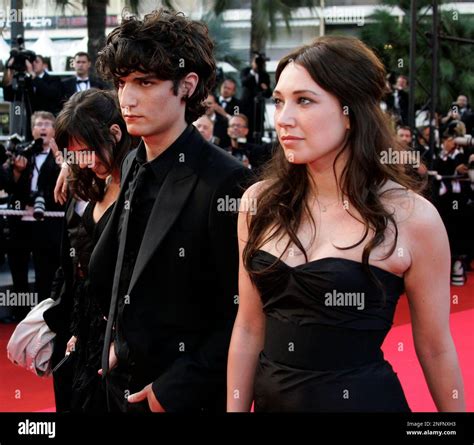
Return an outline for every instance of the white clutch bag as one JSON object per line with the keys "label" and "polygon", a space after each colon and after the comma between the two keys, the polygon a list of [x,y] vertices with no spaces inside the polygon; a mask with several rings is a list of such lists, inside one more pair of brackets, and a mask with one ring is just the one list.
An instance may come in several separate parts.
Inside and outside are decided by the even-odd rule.
{"label": "white clutch bag", "polygon": [[44,320],[43,313],[52,306],[56,305],[60,301],[48,298],[36,305],[16,327],[7,345],[7,352],[9,360],[41,377],[48,377],[51,373],[51,358],[53,350],[53,341],[56,334],[48,326]]}

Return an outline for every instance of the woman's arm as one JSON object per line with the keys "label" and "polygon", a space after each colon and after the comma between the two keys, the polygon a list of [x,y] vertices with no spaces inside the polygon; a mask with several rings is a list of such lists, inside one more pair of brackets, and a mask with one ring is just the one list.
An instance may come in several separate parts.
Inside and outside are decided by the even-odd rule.
{"label": "woman's arm", "polygon": [[425,199],[416,197],[413,215],[407,222],[410,226],[409,234],[412,263],[405,275],[405,284],[410,308],[415,349],[433,399],[439,411],[465,411],[463,382],[456,351],[449,327],[450,303],[450,267],[451,261],[448,237],[443,223],[436,209]]}
{"label": "woman's arm", "polygon": [[265,323],[260,296],[257,290],[251,281],[248,273],[243,264],[242,254],[248,238],[247,211],[242,210],[250,208],[244,205],[247,201],[256,184],[243,195],[241,208],[238,219],[239,259],[239,307],[233,330],[229,349],[227,375],[227,412],[249,412],[253,399],[253,389],[254,377],[259,354],[263,348]]}

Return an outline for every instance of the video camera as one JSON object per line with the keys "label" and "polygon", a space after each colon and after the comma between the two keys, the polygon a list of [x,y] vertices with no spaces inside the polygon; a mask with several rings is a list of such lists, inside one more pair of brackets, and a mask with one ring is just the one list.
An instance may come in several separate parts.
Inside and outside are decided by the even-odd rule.
{"label": "video camera", "polygon": [[26,63],[27,59],[31,64],[36,60],[36,54],[34,51],[28,50],[24,48],[24,38],[20,35],[18,35],[16,41],[17,39],[18,48],[13,48],[10,52],[10,58],[13,58],[14,61],[10,68],[17,72],[21,73],[26,71]]}
{"label": "video camera", "polygon": [[30,162],[32,157],[42,152],[43,150],[43,139],[39,138],[28,143],[21,143],[21,141],[17,135],[13,135],[9,140],[9,142],[6,151],[7,156],[13,157],[20,155],[26,158]]}
{"label": "video camera", "polygon": [[265,53],[255,52],[254,53],[254,60],[257,67],[257,71],[260,72],[265,72],[265,63],[270,60],[268,57],[266,57]]}
{"label": "video camera", "polygon": [[[28,143],[20,142],[24,139],[15,134],[10,137],[6,152],[7,157],[12,158],[19,155],[25,157],[30,162],[34,162],[33,157],[42,152],[43,150],[43,138],[39,138]],[[42,190],[38,190],[32,197],[33,205],[33,215],[36,220],[43,220],[46,209],[44,194]]]}

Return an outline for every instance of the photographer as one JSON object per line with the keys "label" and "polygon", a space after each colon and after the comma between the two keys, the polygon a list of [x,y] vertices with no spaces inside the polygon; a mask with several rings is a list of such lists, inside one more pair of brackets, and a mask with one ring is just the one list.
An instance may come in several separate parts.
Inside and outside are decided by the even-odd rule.
{"label": "photographer", "polygon": [[408,78],[403,75],[399,75],[396,79],[396,83],[392,86],[390,82],[388,83],[389,91],[385,98],[385,102],[389,111],[394,115],[398,125],[408,125],[408,107],[409,103],[408,86]]}
{"label": "photographer", "polygon": [[265,54],[255,53],[250,67],[244,68],[241,73],[241,78],[242,92],[241,101],[242,113],[249,117],[249,141],[259,143],[264,130],[263,126],[265,109],[265,98],[271,97],[270,78],[265,66],[266,62]]}
{"label": "photographer", "polygon": [[442,117],[441,122],[443,126],[442,127],[441,131],[444,132],[449,124],[454,121],[459,120],[463,122],[466,127],[466,133],[472,135],[474,128],[474,114],[471,109],[469,104],[468,97],[460,93],[455,102],[452,103],[450,108],[446,116]]}
{"label": "photographer", "polygon": [[[56,114],[60,111],[61,107],[62,88],[60,80],[51,76],[45,71],[46,65],[44,59],[41,55],[37,55],[32,63],[29,59],[25,59],[25,71],[28,76],[27,89],[29,96],[28,100],[31,106],[31,112],[43,110]],[[19,95],[18,90],[14,92],[13,83],[15,70],[11,67],[15,65],[15,57],[11,57],[8,62],[6,71],[4,77],[3,91],[5,100],[11,102],[21,99],[14,97]]]}
{"label": "photographer", "polygon": [[229,121],[228,133],[231,142],[229,147],[226,148],[227,151],[242,162],[248,167],[248,166],[258,175],[261,171],[266,163],[271,159],[273,152],[273,143],[256,144],[247,142],[247,138],[249,131],[247,117],[243,114],[235,114]]}
{"label": "photographer", "polygon": [[[41,213],[45,211],[55,211],[62,210],[62,206],[55,203],[53,194],[55,185],[60,169],[56,158],[56,154],[50,146],[54,133],[54,116],[48,112],[40,111],[33,114],[31,120],[33,138],[36,142],[25,147],[16,147],[10,154],[9,166],[6,170],[8,176],[6,190],[10,195],[9,208],[15,210],[29,210],[33,208],[35,217],[29,216],[8,216],[8,222],[10,235],[7,252],[15,292],[29,292],[28,277],[28,263],[32,252],[35,272],[35,291],[38,295],[39,301],[49,297],[53,278],[59,263],[59,247],[62,218],[49,218],[41,219]],[[28,308],[18,308],[14,315],[17,319],[26,315]]]}
{"label": "photographer", "polygon": [[[474,155],[474,139],[472,135],[466,134],[467,135],[457,137],[455,138],[455,142],[458,146],[463,147],[463,149],[465,156],[465,161],[466,167],[471,162],[470,158]],[[467,167],[466,169],[463,173],[467,172]]]}
{"label": "photographer", "polygon": [[212,123],[213,127],[213,138],[212,143],[213,143],[223,148],[227,146],[231,141],[227,135],[228,122],[227,117],[223,116],[217,112],[217,108],[222,108],[218,105],[216,96],[213,94],[209,94],[204,103],[206,107],[205,113]]}
{"label": "photographer", "polygon": [[468,171],[465,155],[463,148],[457,144],[456,139],[465,137],[465,125],[459,121],[452,121],[442,136],[442,149],[435,161],[433,166],[438,175],[437,190],[435,197],[435,204],[446,227],[450,243],[452,259],[451,284],[455,286],[461,286],[465,284],[466,276],[465,272],[468,265],[466,259],[472,251],[472,241],[470,225],[470,217],[472,210],[469,205],[469,197],[472,193],[470,181],[465,181]]}

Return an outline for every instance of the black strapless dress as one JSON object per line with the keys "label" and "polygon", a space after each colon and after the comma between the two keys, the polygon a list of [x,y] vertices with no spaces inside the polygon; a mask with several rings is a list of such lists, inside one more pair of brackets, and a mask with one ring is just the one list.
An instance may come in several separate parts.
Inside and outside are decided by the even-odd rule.
{"label": "black strapless dress", "polygon": [[381,282],[385,290],[385,296],[364,270],[361,263],[349,259],[328,257],[291,267],[268,252],[258,250],[252,260],[252,270],[261,271],[277,261],[275,269],[256,278],[256,285],[261,294],[266,321],[265,347],[260,355],[255,377],[254,398],[256,412],[410,412],[409,407],[397,376],[388,362],[384,360],[381,346],[392,324],[397,301],[404,290],[404,279],[375,266],[368,266]]}
{"label": "black strapless dress", "polygon": [[93,220],[93,213],[96,203],[90,201],[84,211],[81,222],[81,229],[76,237],[76,243],[81,245],[77,250],[82,266],[83,278],[75,278],[75,290],[71,329],[77,340],[75,347],[74,372],[73,376],[71,410],[92,413],[102,413],[107,411],[105,394],[102,387],[102,380],[97,372],[101,365],[101,360],[106,324],[97,298],[90,290],[88,275],[88,266],[92,252],[100,237],[114,208],[113,204],[105,211],[97,223]]}

